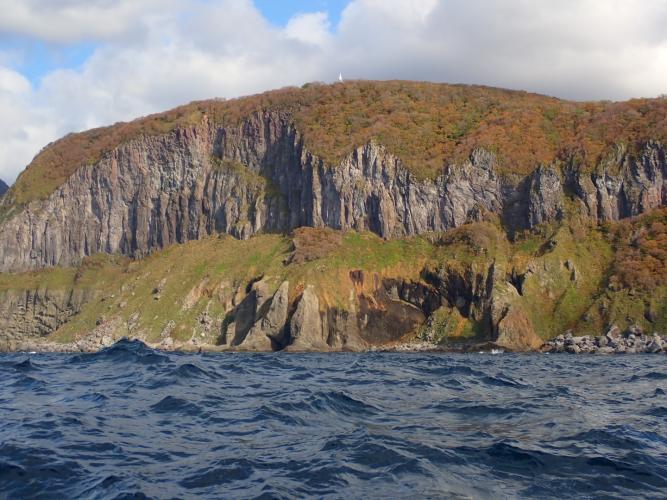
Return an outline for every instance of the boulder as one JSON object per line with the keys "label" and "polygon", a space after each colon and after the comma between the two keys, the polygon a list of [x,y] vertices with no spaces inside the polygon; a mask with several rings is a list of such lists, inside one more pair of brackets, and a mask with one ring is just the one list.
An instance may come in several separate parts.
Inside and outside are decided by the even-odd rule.
{"label": "boulder", "polygon": [[658,353],[662,351],[663,347],[662,343],[658,340],[652,340],[646,347],[646,352],[653,353]]}
{"label": "boulder", "polygon": [[609,340],[615,340],[620,338],[621,336],[621,331],[619,327],[615,325],[612,325],[608,330],[605,335]]}
{"label": "boulder", "polygon": [[631,335],[638,336],[643,334],[643,330],[641,326],[637,324],[633,324],[635,325],[632,325],[628,328],[626,333],[629,335],[627,336]]}

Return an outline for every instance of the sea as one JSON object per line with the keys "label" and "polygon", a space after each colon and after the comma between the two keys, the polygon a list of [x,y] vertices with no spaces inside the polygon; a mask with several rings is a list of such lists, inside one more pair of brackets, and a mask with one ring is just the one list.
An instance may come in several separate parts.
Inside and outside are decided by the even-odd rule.
{"label": "sea", "polygon": [[237,498],[627,498],[667,498],[667,355],[602,356],[489,353],[342,353],[328,354],[170,353],[153,350],[138,341],[122,341],[96,354],[0,354],[0,498],[108,499]]}

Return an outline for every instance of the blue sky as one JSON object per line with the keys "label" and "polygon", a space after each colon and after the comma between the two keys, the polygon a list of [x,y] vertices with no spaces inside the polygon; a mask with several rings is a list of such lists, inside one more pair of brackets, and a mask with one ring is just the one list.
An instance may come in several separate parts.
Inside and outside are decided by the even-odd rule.
{"label": "blue sky", "polygon": [[329,17],[333,26],[337,25],[342,11],[348,3],[348,0],[292,0],[288,1],[274,0],[255,0],[255,4],[270,21],[277,25],[285,25],[293,15],[299,13],[319,11],[325,11],[329,13]]}
{"label": "blue sky", "polygon": [[9,65],[25,76],[35,86],[43,76],[56,69],[61,68],[77,69],[82,66],[92,54],[96,46],[94,42],[81,42],[73,44],[58,44],[52,45],[31,37],[12,35],[7,35],[0,39],[0,49],[14,55],[10,56]]}
{"label": "blue sky", "polygon": [[621,99],[667,95],[667,0],[540,0],[241,0],[0,0],[0,178],[11,183],[42,147],[65,134],[162,111],[193,100],[220,97],[229,98],[312,81],[333,82],[341,71],[345,78],[430,80],[436,82],[471,83],[527,90],[569,99]]}

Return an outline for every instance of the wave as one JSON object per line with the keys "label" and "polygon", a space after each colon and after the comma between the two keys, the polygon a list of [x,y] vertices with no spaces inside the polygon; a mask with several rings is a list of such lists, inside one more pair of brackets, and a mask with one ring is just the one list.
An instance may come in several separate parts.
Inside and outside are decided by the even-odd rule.
{"label": "wave", "polygon": [[78,354],[71,357],[70,362],[75,364],[82,363],[92,364],[102,360],[115,363],[137,363],[147,365],[165,363],[169,361],[169,355],[152,349],[142,342],[138,340],[121,339],[110,347],[106,347],[95,353],[83,354]]}
{"label": "wave", "polygon": [[656,371],[649,371],[649,372],[638,374],[633,375],[629,380],[631,382],[646,380],[667,380],[667,373]]}
{"label": "wave", "polygon": [[166,396],[157,403],[154,404],[150,407],[153,412],[158,413],[177,413],[189,416],[196,416],[201,413],[201,409],[196,405],[184,399],[172,396]]}
{"label": "wave", "polygon": [[38,371],[39,368],[30,358],[26,358],[25,360],[18,362],[12,364],[14,369],[19,372],[29,372]]}

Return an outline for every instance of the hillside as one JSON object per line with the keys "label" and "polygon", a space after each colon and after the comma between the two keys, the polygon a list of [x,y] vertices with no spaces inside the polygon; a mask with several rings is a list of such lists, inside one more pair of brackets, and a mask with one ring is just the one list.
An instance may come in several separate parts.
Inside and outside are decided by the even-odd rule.
{"label": "hillside", "polygon": [[42,150],[0,202],[0,326],[0,347],[95,349],[125,334],[165,348],[273,350],[358,350],[417,341],[460,348],[491,342],[506,349],[529,350],[570,329],[574,334],[602,335],[609,327],[667,333],[667,159],[667,99],[650,99],[625,102],[574,103],[529,93],[482,87],[409,82],[359,82],[330,85],[311,84],[239,99],[195,102],[157,115],[65,137]]}
{"label": "hillside", "polygon": [[5,182],[0,179],[0,196],[2,196],[7,192],[9,188]]}

